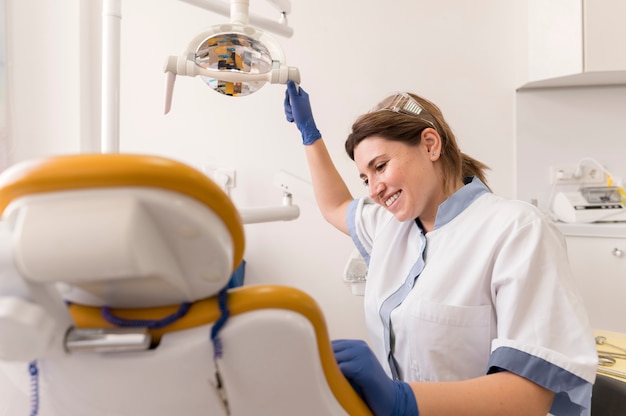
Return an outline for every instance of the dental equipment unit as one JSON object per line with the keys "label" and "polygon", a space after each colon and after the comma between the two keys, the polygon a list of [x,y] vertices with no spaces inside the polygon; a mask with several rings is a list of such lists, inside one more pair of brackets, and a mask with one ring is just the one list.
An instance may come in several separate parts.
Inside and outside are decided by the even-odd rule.
{"label": "dental equipment unit", "polygon": [[622,203],[622,199],[619,187],[597,186],[591,187],[582,187],[579,191],[569,192],[560,192],[555,195],[552,207],[554,213],[557,218],[563,222],[572,223],[613,222],[622,222],[626,221],[626,206]]}
{"label": "dental equipment unit", "polygon": [[[576,191],[564,192],[557,192],[551,202],[551,210],[554,216],[560,221],[568,223],[626,222],[626,193],[621,185],[621,180],[616,184],[610,172],[593,158],[585,158],[579,161],[576,171],[573,175],[574,180],[581,180],[583,163],[590,162],[594,165],[594,169],[603,174],[598,184],[582,186]],[[607,181],[603,185],[603,179]]]}

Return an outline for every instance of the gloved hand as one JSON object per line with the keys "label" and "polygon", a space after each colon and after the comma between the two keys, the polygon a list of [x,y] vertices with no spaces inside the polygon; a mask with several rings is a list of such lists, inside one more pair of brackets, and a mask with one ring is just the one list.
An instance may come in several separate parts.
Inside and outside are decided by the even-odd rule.
{"label": "gloved hand", "polygon": [[285,93],[284,108],[287,121],[291,122],[295,122],[297,127],[301,133],[304,145],[309,145],[321,138],[321,134],[317,128],[314,120],[310,103],[309,96],[302,88],[298,88],[293,81],[288,81],[287,85],[287,89]]}
{"label": "gloved hand", "polygon": [[360,340],[333,340],[332,345],[336,360],[343,374],[365,401],[375,416],[419,416],[416,398],[408,383],[393,380],[387,376],[374,354],[366,343]]}

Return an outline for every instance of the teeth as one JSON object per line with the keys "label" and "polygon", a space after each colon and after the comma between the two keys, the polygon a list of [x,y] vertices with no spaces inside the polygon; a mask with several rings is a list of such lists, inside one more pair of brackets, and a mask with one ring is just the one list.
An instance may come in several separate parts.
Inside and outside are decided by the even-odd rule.
{"label": "teeth", "polygon": [[399,196],[399,193],[401,192],[397,192],[397,193],[393,195],[388,199],[385,202],[385,204],[387,207],[391,205]]}

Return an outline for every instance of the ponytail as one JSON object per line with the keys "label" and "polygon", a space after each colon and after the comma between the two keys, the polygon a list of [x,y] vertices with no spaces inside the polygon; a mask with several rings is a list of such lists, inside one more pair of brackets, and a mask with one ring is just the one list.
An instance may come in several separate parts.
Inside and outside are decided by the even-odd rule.
{"label": "ponytail", "polygon": [[474,176],[478,177],[485,186],[489,187],[486,179],[485,172],[490,169],[487,165],[475,159],[464,153],[461,153],[462,161],[462,177]]}

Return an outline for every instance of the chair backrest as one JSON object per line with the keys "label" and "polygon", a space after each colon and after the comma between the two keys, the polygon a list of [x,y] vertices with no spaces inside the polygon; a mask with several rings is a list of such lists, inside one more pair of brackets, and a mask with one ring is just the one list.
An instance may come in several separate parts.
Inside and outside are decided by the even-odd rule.
{"label": "chair backrest", "polygon": [[226,284],[232,272],[241,262],[244,250],[244,232],[238,213],[228,196],[204,174],[184,164],[160,157],[122,154],[94,154],[62,156],[18,164],[0,175],[0,212],[4,221],[14,226],[13,234],[16,265],[25,279],[34,283],[63,282],[75,289],[64,294],[65,299],[81,302],[80,294],[85,295],[84,304],[98,302],[112,306],[122,306],[129,297],[133,307],[158,305],[200,299],[215,293]]}
{"label": "chair backrest", "polygon": [[[220,415],[300,415],[369,414],[369,410],[342,375],[334,359],[323,315],[313,298],[294,288],[267,285],[249,286],[223,291],[232,273],[243,259],[244,233],[237,211],[227,195],[205,175],[186,165],[161,157],[119,154],[62,156],[21,164],[0,174],[0,333],[0,387],[25,378],[15,371],[28,372],[27,363],[7,365],[7,360],[30,361],[36,370],[25,382],[33,384],[34,394],[9,394],[0,390],[0,401],[13,413],[22,406],[40,407],[42,415]],[[121,351],[100,343],[100,331],[107,331],[106,340],[115,340],[119,326],[146,331],[150,343]],[[68,351],[70,335],[79,332],[87,348],[74,341]],[[15,391],[29,391],[19,385]]]}

